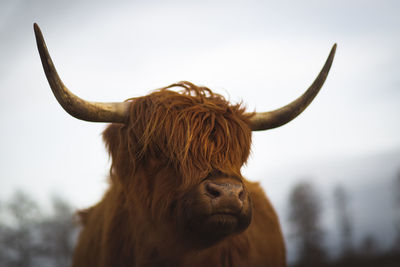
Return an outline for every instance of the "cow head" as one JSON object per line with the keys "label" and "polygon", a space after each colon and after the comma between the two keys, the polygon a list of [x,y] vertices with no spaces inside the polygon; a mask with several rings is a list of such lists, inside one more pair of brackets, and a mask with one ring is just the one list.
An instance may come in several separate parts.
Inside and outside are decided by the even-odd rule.
{"label": "cow head", "polygon": [[[181,82],[156,91],[146,96],[130,99],[128,121],[123,124],[113,124],[104,132],[104,138],[113,159],[113,178],[118,177],[118,181],[131,197],[135,199],[135,203],[141,203],[146,217],[156,225],[165,224],[169,221],[175,223],[175,232],[181,232],[181,236],[191,241],[191,246],[207,246],[230,234],[242,232],[249,225],[251,218],[251,201],[242,177],[240,170],[248,158],[251,140],[250,117],[240,105],[231,105],[221,96],[212,92],[206,88],[196,86],[188,82]],[[180,92],[171,91],[168,87],[179,87],[184,89]]]}
{"label": "cow head", "polygon": [[[203,247],[209,246],[230,235],[242,232],[249,226],[252,216],[251,196],[247,190],[240,170],[249,156],[251,140],[251,131],[265,130],[281,126],[296,117],[309,105],[321,88],[326,78],[333,60],[336,46],[335,44],[322,70],[315,81],[303,95],[291,103],[277,110],[261,113],[246,113],[244,108],[239,105],[232,105],[221,96],[204,87],[199,87],[187,82],[180,82],[158,90],[144,97],[133,98],[121,103],[102,103],[85,101],[71,93],[62,82],[57,73],[46,47],[39,27],[35,23],[34,27],[39,51],[44,69],[52,91],[63,108],[70,114],[79,119],[97,122],[112,122],[103,135],[112,159],[111,176],[114,186],[119,188],[127,206],[136,202],[133,216],[146,218],[149,223],[181,234],[188,246]],[[169,89],[177,86],[183,90],[178,92]]]}

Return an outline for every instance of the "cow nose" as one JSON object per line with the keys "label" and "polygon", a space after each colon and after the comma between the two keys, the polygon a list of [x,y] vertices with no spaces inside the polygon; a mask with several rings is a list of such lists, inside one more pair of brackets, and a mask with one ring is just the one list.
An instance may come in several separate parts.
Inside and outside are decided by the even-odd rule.
{"label": "cow nose", "polygon": [[245,191],[242,185],[240,184],[225,183],[219,184],[211,182],[207,182],[205,185],[205,190],[206,194],[212,201],[217,203],[220,208],[226,207],[227,209],[231,208],[235,210],[242,208],[245,195]]}

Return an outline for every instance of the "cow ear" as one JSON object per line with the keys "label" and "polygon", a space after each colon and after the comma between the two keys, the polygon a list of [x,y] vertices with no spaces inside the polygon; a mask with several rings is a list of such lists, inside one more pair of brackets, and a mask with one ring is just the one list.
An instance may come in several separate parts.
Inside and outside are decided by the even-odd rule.
{"label": "cow ear", "polygon": [[115,175],[119,177],[129,177],[129,174],[134,168],[132,160],[130,160],[128,144],[126,136],[127,136],[126,132],[127,130],[124,124],[112,124],[107,127],[103,133],[103,139],[105,143],[107,149],[112,162],[111,167],[110,173],[113,180]]}
{"label": "cow ear", "polygon": [[104,141],[110,157],[113,158],[111,159],[116,158],[118,150],[120,146],[121,140],[121,135],[120,133],[121,129],[121,125],[117,124],[111,124],[104,130],[103,135],[103,141]]}

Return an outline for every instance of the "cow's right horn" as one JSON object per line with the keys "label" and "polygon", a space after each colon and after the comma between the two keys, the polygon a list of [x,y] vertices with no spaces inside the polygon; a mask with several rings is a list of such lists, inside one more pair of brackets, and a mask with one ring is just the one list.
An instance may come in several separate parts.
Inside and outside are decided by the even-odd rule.
{"label": "cow's right horn", "polygon": [[113,122],[124,123],[127,119],[128,110],[130,103],[128,102],[115,102],[107,103],[86,101],[73,94],[63,83],[58,74],[55,68],[46,46],[44,39],[39,27],[35,22],[34,26],[34,30],[38,48],[45,74],[55,97],[62,107],[71,115],[76,118],[87,121],[96,122]]}

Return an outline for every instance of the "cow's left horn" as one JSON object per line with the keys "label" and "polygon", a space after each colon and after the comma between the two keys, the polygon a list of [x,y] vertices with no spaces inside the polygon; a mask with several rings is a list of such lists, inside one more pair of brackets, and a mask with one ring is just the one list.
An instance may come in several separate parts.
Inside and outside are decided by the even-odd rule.
{"label": "cow's left horn", "polygon": [[251,119],[251,130],[256,131],[265,130],[275,128],[283,125],[287,123],[296,117],[302,112],[306,109],[306,108],[312,101],[317,94],[324,83],[331,67],[335,53],[336,49],[336,44],[334,44],[324,66],[318,76],[313,83],[303,95],[289,104],[279,109],[267,112],[260,113],[256,113]]}
{"label": "cow's left horn", "polygon": [[39,27],[35,22],[34,29],[37,44],[44,71],[53,93],[60,104],[69,114],[76,118],[87,121],[96,122],[117,122],[121,123],[126,122],[129,106],[129,102],[122,102],[106,103],[86,101],[71,93],[61,80],[55,68],[46,46],[44,39]]}

